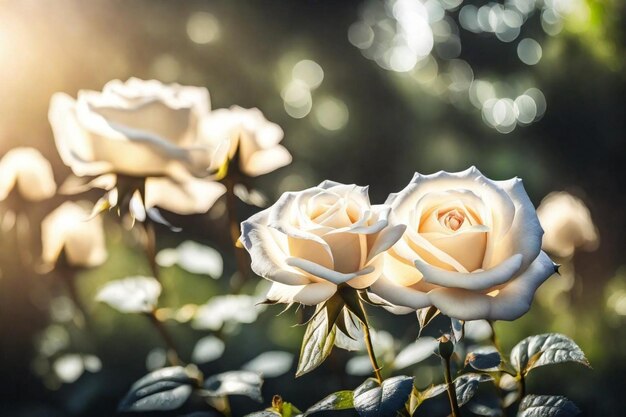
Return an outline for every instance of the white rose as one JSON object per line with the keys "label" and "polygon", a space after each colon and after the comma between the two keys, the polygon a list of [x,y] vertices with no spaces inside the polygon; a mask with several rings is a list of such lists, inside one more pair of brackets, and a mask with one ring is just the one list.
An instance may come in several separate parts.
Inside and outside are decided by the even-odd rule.
{"label": "white rose", "polygon": [[465,171],[457,173],[440,172],[432,175],[416,174],[408,186],[399,193],[390,195],[386,203],[392,206],[391,223],[408,225],[405,234],[386,254],[384,275],[370,288],[373,293],[394,305],[416,309],[433,305],[450,317],[465,320],[485,319],[498,320],[514,320],[529,310],[536,288],[555,272],[553,263],[541,249],[542,231],[534,208],[520,180],[494,181],[483,176],[475,167]]}
{"label": "white rose", "polygon": [[116,79],[106,84],[101,92],[83,90],[79,91],[76,100],[63,93],[57,93],[52,97],[49,114],[57,148],[63,161],[78,176],[99,176],[110,174],[147,179],[145,185],[145,206],[158,206],[183,214],[206,211],[225,190],[222,185],[206,178],[210,169],[218,168],[212,164],[216,150],[205,145],[198,125],[209,112],[209,97],[206,88],[181,86],[176,84],[166,85],[154,80],[148,81],[132,78],[124,83]]}
{"label": "white rose", "polygon": [[267,297],[271,300],[287,303],[296,302],[309,305],[318,304],[330,298],[336,291],[338,285],[345,284],[357,289],[369,287],[381,275],[381,254],[397,241],[404,231],[404,225],[389,227],[387,218],[390,208],[384,205],[370,206],[367,187],[340,184],[332,181],[324,181],[318,186],[301,191],[284,193],[274,205],[243,222],[241,241],[250,253],[252,261],[251,267],[259,275],[273,282]]}
{"label": "white rose", "polygon": [[542,201],[537,210],[539,220],[545,232],[543,239],[543,250],[562,258],[572,257],[576,248],[580,248],[591,251],[596,249],[599,244],[598,230],[594,224],[589,210],[581,200],[565,192],[554,192],[547,195]]}
{"label": "white rose", "polygon": [[91,209],[85,208],[89,203],[77,203],[69,201],[64,203],[43,219],[41,232],[42,244],[42,258],[45,264],[53,266],[57,261],[62,251],[64,251],[66,260],[69,265],[81,267],[93,267],[103,264],[107,257],[107,253],[102,218],[98,217],[89,219]]}
{"label": "white rose", "polygon": [[24,199],[36,202],[52,197],[56,192],[56,186],[51,165],[48,160],[43,157],[39,151],[33,148],[25,147],[19,147],[11,150],[5,154],[0,161],[0,201],[5,200],[13,189],[17,187],[18,192]]}
{"label": "white rose", "polygon": [[212,111],[209,116],[203,120],[202,127],[204,137],[217,149],[222,143],[228,143],[228,154],[222,157],[232,159],[238,150],[239,168],[244,174],[253,177],[268,173],[289,164],[292,159],[290,154],[280,143],[284,135],[283,130],[276,124],[268,121],[259,109],[245,109],[238,106],[233,106],[228,109],[220,109]]}

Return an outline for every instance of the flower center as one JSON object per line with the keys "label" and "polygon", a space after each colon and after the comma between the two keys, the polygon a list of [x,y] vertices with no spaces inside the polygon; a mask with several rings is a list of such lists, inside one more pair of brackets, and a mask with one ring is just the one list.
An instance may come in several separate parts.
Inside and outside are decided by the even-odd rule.
{"label": "flower center", "polygon": [[457,231],[463,224],[465,220],[465,216],[461,211],[460,213],[456,208],[447,212],[440,214],[438,219],[441,224],[449,229],[453,231]]}

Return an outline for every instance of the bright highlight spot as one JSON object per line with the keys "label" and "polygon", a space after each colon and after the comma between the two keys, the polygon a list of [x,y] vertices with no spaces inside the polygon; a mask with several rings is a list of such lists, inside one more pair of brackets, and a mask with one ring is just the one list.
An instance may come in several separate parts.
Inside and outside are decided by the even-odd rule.
{"label": "bright highlight spot", "polygon": [[308,59],[300,61],[293,67],[292,74],[293,79],[296,80],[301,81],[307,85],[310,89],[314,89],[318,87],[322,82],[324,77],[324,72],[320,65],[313,61]]}
{"label": "bright highlight spot", "polygon": [[208,44],[218,39],[220,34],[220,27],[217,18],[212,14],[205,12],[195,12],[188,19],[186,27],[188,37],[193,42],[199,44]]}
{"label": "bright highlight spot", "polygon": [[315,107],[314,113],[316,120],[321,126],[327,130],[332,131],[340,130],[347,124],[349,117],[349,112],[347,107],[343,101],[335,98],[324,98],[319,100]]}
{"label": "bright highlight spot", "polygon": [[526,38],[521,40],[517,48],[517,53],[520,60],[524,63],[528,65],[536,65],[540,60],[542,56],[542,49],[539,43],[534,40],[530,38]]}

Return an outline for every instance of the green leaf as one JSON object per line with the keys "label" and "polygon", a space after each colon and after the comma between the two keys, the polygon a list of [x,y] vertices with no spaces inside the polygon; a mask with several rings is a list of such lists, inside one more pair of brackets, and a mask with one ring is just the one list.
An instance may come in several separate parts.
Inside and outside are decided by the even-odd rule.
{"label": "green leaf", "polygon": [[417,393],[417,407],[423,402],[428,399],[433,398],[445,392],[446,390],[446,384],[440,384],[436,385],[432,385],[425,390]]}
{"label": "green leaf", "polygon": [[491,376],[483,374],[467,373],[455,379],[454,383],[455,387],[458,405],[462,406],[468,402],[475,394],[478,389],[479,383],[485,382],[493,380]]}
{"label": "green leaf", "polygon": [[303,339],[300,356],[296,373],[296,377],[302,376],[316,368],[327,358],[331,351],[334,343],[336,328],[329,322],[327,309],[322,305],[308,324]]}
{"label": "green leaf", "polygon": [[197,370],[190,368],[184,368],[180,366],[164,368],[152,372],[135,382],[125,397],[120,403],[118,407],[118,411],[123,412],[142,412],[162,410],[174,410],[179,408],[185,403],[192,393],[194,389],[198,384],[198,375]]}
{"label": "green leaf", "polygon": [[392,366],[396,369],[403,369],[416,364],[428,358],[437,352],[439,344],[437,340],[431,337],[421,337],[414,342],[408,345],[397,354]]}
{"label": "green leaf", "polygon": [[421,335],[422,330],[438,315],[441,313],[436,307],[432,306],[417,310],[417,317],[420,327],[419,335]]}
{"label": "green leaf", "polygon": [[519,374],[526,374],[532,369],[540,366],[568,362],[577,362],[589,367],[589,363],[583,352],[573,340],[564,335],[556,333],[548,333],[529,337],[523,340],[514,347],[511,352],[510,361],[512,365]]}
{"label": "green leaf", "polygon": [[303,416],[307,416],[320,411],[339,410],[349,409],[354,408],[354,397],[353,392],[348,390],[344,390],[329,395],[306,410]]}
{"label": "green leaf", "polygon": [[465,322],[462,320],[451,318],[451,328],[453,336],[453,342],[455,343],[459,342],[463,339],[465,331],[464,330]]}
{"label": "green leaf", "polygon": [[469,365],[473,368],[480,371],[494,371],[498,370],[501,363],[501,358],[496,348],[492,346],[488,346],[484,347],[481,347],[467,354],[465,361],[465,365]]}
{"label": "green leaf", "polygon": [[475,400],[470,402],[466,405],[466,409],[479,416],[492,417],[502,417],[503,413],[499,398],[491,397],[486,399],[481,399],[481,401],[477,401]]}
{"label": "green leaf", "polygon": [[413,378],[406,376],[397,376],[384,380],[380,387],[377,381],[371,378],[367,380],[360,386],[354,390],[354,407],[361,417],[395,417],[398,410],[404,407],[413,388]]}
{"label": "green leaf", "polygon": [[580,414],[580,410],[573,403],[563,396],[528,395],[522,399],[517,417],[571,417]]}
{"label": "green leaf", "polygon": [[363,323],[367,323],[367,320],[363,306],[360,300],[360,296],[357,290],[353,288],[348,286],[343,285],[339,286],[337,292],[345,304],[346,308],[352,313]]}
{"label": "green leaf", "polygon": [[231,371],[211,376],[204,381],[204,389],[203,394],[212,397],[219,397],[231,395],[239,395],[248,397],[258,401],[262,401],[261,388],[263,381],[261,377],[258,373],[246,371]]}

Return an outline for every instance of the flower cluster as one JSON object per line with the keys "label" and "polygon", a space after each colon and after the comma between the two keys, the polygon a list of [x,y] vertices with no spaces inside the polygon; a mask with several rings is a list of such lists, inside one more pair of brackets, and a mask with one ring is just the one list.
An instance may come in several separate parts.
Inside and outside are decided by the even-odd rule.
{"label": "flower cluster", "polygon": [[286,193],[272,206],[242,223],[242,242],[251,255],[253,271],[273,282],[267,297],[273,301],[314,305],[327,301],[342,284],[357,289],[368,288],[372,296],[388,303],[392,311],[402,313],[433,306],[445,314],[458,319],[514,320],[529,310],[536,288],[556,271],[554,264],[541,249],[543,231],[534,208],[520,180],[494,181],[483,176],[475,167],[456,173],[439,172],[431,175],[416,174],[404,190],[390,195],[384,205],[370,205],[367,188],[325,181],[318,186],[299,192]]}
{"label": "flower cluster", "polygon": [[115,80],[106,84],[101,92],[81,90],[75,99],[64,93],[56,93],[51,100],[49,115],[59,153],[64,163],[71,168],[76,176],[89,179],[73,189],[82,190],[93,187],[103,188],[109,192],[107,196],[108,206],[130,206],[131,212],[140,220],[144,217],[143,210],[158,207],[181,214],[205,213],[226,190],[216,174],[223,167],[238,156],[238,168],[246,175],[255,176],[267,173],[291,163],[291,154],[279,143],[283,137],[283,131],[279,126],[266,120],[259,110],[236,107],[211,111],[207,88],[183,86],[177,84],[165,85],[155,80],[145,81],[133,77],[125,82]]}

